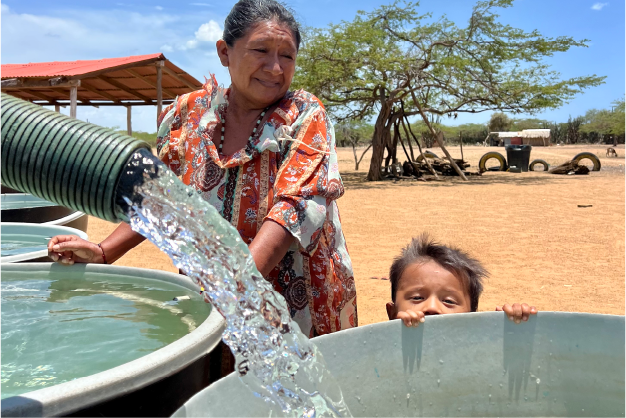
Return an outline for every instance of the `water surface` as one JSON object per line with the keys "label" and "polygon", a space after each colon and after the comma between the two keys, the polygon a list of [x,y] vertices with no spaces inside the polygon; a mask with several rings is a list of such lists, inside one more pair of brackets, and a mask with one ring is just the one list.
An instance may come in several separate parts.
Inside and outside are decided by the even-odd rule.
{"label": "water surface", "polygon": [[[17,395],[101,372],[141,357],[177,340],[192,331],[207,318],[211,307],[203,301],[199,294],[183,287],[162,281],[118,275],[71,273],[63,277],[58,274],[50,275],[46,272],[2,272],[1,291],[1,380],[2,398]],[[187,295],[191,299],[174,302],[173,297]]]}
{"label": "water surface", "polygon": [[11,236],[7,237],[3,236],[0,246],[0,257],[5,257],[29,253],[47,250],[47,243],[49,238],[39,240],[33,239],[11,239],[17,237]]}

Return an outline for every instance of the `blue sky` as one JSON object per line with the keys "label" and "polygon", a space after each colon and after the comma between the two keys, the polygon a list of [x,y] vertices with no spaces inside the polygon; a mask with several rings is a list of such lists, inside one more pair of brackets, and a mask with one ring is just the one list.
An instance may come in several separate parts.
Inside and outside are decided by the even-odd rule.
{"label": "blue sky", "polygon": [[[194,0],[170,2],[147,0],[100,1],[70,0],[2,0],[1,63],[16,63],[106,58],[162,52],[174,63],[200,80],[210,73],[215,73],[219,82],[228,85],[229,75],[216,58],[215,47],[225,18],[235,1]],[[625,90],[625,19],[625,2],[621,0],[592,1],[586,0],[516,0],[513,7],[501,11],[501,21],[528,31],[535,29],[549,37],[566,36],[590,40],[588,48],[577,48],[550,58],[548,63],[565,78],[594,74],[608,77],[604,85],[590,89],[559,109],[542,113],[534,117],[557,121],[566,121],[569,115],[576,116],[591,108],[609,108],[611,102],[622,97]],[[387,2],[368,0],[319,0],[315,1],[289,0],[288,4],[295,10],[297,17],[304,25],[318,27],[353,19],[358,10],[370,11]],[[419,5],[422,12],[432,12],[435,17],[445,15],[462,27],[469,17],[474,0],[422,0]],[[79,107],[78,118],[106,126],[125,126],[126,112],[124,108],[106,107],[101,108]],[[156,108],[147,106],[133,108],[133,129],[154,132]],[[489,118],[489,113],[461,115],[454,123],[485,123]]]}

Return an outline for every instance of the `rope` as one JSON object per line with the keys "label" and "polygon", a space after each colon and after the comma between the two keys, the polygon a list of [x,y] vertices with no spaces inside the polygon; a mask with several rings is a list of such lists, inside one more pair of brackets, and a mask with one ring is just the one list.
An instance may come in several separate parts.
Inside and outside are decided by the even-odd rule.
{"label": "rope", "polygon": [[279,141],[287,141],[302,145],[314,151],[322,153],[326,155],[330,155],[332,153],[329,151],[323,150],[309,146],[300,140],[294,138],[289,135],[293,132],[293,128],[285,125],[283,125],[276,129],[274,133],[274,137]]}

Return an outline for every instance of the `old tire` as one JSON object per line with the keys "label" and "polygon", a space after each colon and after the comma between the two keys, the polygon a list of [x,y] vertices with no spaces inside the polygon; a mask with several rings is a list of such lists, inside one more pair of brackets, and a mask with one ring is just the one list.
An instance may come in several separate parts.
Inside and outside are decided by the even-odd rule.
{"label": "old tire", "polygon": [[601,164],[599,159],[595,154],[588,152],[584,152],[577,154],[571,161],[577,164],[580,164],[580,161],[584,159],[588,159],[592,161],[593,165],[593,167],[592,171],[600,171],[601,167]]}
{"label": "old tire", "polygon": [[530,171],[535,171],[534,166],[535,168],[535,165],[539,164],[543,166],[543,170],[541,171],[548,171],[550,166],[546,161],[539,159],[535,159],[530,163],[529,168]]}
{"label": "old tire", "polygon": [[[439,158],[436,154],[430,151],[425,151],[424,153],[423,151],[424,157],[434,159]],[[421,154],[416,158],[416,162],[422,162],[424,158],[423,157]]]}
{"label": "old tire", "polygon": [[505,157],[501,154],[497,152],[488,152],[482,156],[479,162],[479,168],[480,172],[492,171],[486,168],[486,162],[491,159],[496,159],[500,164],[499,169],[493,171],[507,171],[508,167]]}

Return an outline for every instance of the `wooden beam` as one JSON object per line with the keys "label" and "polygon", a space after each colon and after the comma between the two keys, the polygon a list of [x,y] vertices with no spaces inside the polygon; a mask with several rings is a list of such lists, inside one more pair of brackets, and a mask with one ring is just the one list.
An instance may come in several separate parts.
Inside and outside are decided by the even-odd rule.
{"label": "wooden beam", "polygon": [[[50,105],[57,105],[58,101],[57,99],[34,89],[29,89],[23,88],[16,91],[20,91],[24,93],[27,93],[38,98],[39,99],[44,100]],[[88,100],[77,98],[83,105],[87,105],[92,106],[98,108],[98,105],[92,103]],[[71,87],[70,92],[71,94]],[[13,90],[8,90],[11,91]]]}
{"label": "wooden beam", "polygon": [[162,68],[164,68],[164,62],[160,61],[156,67],[157,73],[157,87],[156,85],[157,91],[157,121],[160,116],[162,111]]}
{"label": "wooden beam", "polygon": [[132,124],[131,120],[132,114],[131,109],[133,108],[130,106],[126,106],[127,110],[127,134],[128,136],[132,136]]}
{"label": "wooden beam", "polygon": [[56,99],[40,92],[38,92],[35,90],[24,90],[24,92],[39,98],[43,100],[46,100],[52,103],[56,103]]}
{"label": "wooden beam", "polygon": [[47,79],[14,78],[1,81],[1,89],[10,88],[39,88],[62,87],[75,87],[81,84],[80,80],[70,80],[66,77],[58,77]]}
{"label": "wooden beam", "polygon": [[194,89],[195,90],[199,89],[200,87],[194,85],[190,82],[182,77],[174,71],[169,68],[166,66],[162,66],[163,70],[170,75],[190,88]]}
{"label": "wooden beam", "polygon": [[96,88],[86,83],[85,84],[85,80],[81,80],[83,81],[81,87],[96,94],[100,95],[100,96],[113,101],[115,103],[120,103],[119,99],[105,92],[97,90]]}
{"label": "wooden beam", "polygon": [[[82,103],[78,100],[77,107],[84,106],[104,107],[115,106],[155,106],[155,103],[147,103],[143,101],[137,101],[133,102],[129,101],[122,101],[118,103],[108,102],[96,102]],[[54,106],[55,103],[45,102],[38,99],[33,103],[44,106]],[[62,107],[68,106],[70,103],[66,101],[58,101],[57,103]],[[164,100],[162,105],[166,106],[173,103],[173,100]],[[29,101],[26,98],[18,97],[23,99]]]}
{"label": "wooden beam", "polygon": [[[88,99],[81,98],[78,94],[79,94],[78,89],[76,93],[77,95],[77,101],[85,105],[94,106],[92,107],[99,108],[99,105],[95,104],[94,104]],[[71,94],[71,91],[70,92]]]}
{"label": "wooden beam", "polygon": [[73,86],[70,90],[70,117],[72,118],[76,118],[76,114],[77,96],[77,91],[78,87],[77,86]]}
{"label": "wooden beam", "polygon": [[148,97],[136,91],[135,91],[119,82],[107,76],[101,75],[98,78],[128,93],[145,101],[145,102],[152,103],[152,100]]}
{"label": "wooden beam", "polygon": [[60,113],[60,106],[59,104],[55,104],[55,112]]}
{"label": "wooden beam", "polygon": [[28,99],[22,95],[25,92],[21,91],[11,91],[7,93],[13,96],[22,100],[28,101]]}
{"label": "wooden beam", "polygon": [[[135,71],[127,68],[126,72],[135,77],[139,79],[149,85],[158,89],[158,83],[153,82]],[[174,98],[176,97],[176,94],[164,88],[162,88],[163,93],[167,94],[169,97]],[[160,67],[157,66],[157,81],[158,79],[158,72],[160,71]]]}

